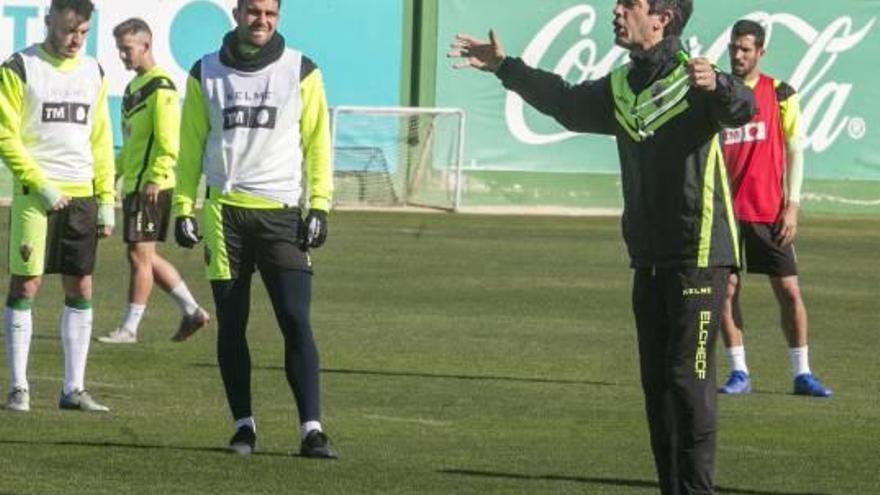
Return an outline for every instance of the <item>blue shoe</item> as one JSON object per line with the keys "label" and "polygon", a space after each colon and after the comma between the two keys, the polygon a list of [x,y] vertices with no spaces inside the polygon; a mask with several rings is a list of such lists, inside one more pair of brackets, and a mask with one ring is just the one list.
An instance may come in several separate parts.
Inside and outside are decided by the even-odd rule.
{"label": "blue shoe", "polygon": [[731,372],[724,386],[717,391],[722,394],[746,394],[752,391],[749,375],[745,372],[736,370]]}
{"label": "blue shoe", "polygon": [[794,394],[797,395],[826,398],[832,396],[832,391],[824,386],[818,378],[811,373],[804,373],[795,377],[794,382]]}

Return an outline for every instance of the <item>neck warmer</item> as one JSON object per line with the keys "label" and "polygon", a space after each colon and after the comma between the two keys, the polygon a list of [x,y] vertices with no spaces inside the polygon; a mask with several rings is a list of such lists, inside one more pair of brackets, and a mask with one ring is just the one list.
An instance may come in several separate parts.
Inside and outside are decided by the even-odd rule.
{"label": "neck warmer", "polygon": [[250,53],[242,46],[244,42],[239,39],[237,34],[235,30],[229,32],[224,36],[219,58],[223,64],[234,69],[245,72],[254,72],[264,68],[278,60],[283,53],[286,45],[283,37],[276,32],[267,44]]}

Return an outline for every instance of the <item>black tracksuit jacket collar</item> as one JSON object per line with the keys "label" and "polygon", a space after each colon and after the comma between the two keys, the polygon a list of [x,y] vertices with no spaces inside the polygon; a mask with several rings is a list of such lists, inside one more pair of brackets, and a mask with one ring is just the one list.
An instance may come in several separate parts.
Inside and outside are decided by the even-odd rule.
{"label": "black tracksuit jacket collar", "polygon": [[659,43],[647,51],[643,52],[631,52],[632,69],[627,79],[632,90],[638,94],[655,81],[661,79],[670,73],[679,64],[676,55],[681,49],[681,44],[678,36],[667,36]]}

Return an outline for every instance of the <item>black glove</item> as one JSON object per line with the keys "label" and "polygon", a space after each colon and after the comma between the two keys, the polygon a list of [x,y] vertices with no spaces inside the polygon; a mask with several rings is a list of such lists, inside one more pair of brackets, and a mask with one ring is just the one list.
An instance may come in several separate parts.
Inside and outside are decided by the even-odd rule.
{"label": "black glove", "polygon": [[328,233],[328,229],[327,212],[319,210],[311,209],[301,224],[298,233],[300,248],[304,250],[311,248],[318,248],[323,245],[326,240]]}
{"label": "black glove", "polygon": [[190,249],[199,243],[202,237],[199,234],[198,225],[195,218],[186,216],[176,217],[175,228],[175,238],[178,245],[185,248]]}

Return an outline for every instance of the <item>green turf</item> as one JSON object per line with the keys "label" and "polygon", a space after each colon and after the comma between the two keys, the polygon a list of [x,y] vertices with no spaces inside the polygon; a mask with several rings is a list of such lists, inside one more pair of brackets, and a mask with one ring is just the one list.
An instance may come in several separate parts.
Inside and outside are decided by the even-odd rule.
{"label": "green turf", "polygon": [[[322,358],[325,424],[343,459],[336,462],[310,461],[286,455],[297,446],[296,416],[283,374],[280,339],[262,286],[255,285],[250,335],[255,370],[253,376],[260,455],[242,459],[221,452],[232,432],[214,356],[214,325],[184,345],[168,342],[177,320],[175,305],[157,292],[143,321],[143,342],[131,348],[93,344],[87,380],[94,395],[114,409],[105,416],[60,411],[55,408],[62,370],[57,321],[61,297],[56,279],[49,278],[35,307],[36,332],[31,358],[32,413],[19,415],[0,411],[0,494],[138,493],[499,494],[657,494],[638,379],[634,329],[629,308],[629,273],[616,218],[501,217],[347,212],[333,214],[329,245],[317,253],[313,318]],[[720,494],[880,494],[877,457],[880,434],[880,370],[877,357],[880,221],[869,217],[804,217],[799,245],[803,288],[811,317],[812,368],[836,391],[831,401],[791,397],[788,359],[765,281],[749,276],[745,297],[750,365],[758,392],[747,397],[721,397],[717,480]],[[96,275],[95,334],[110,331],[119,321],[125,298],[126,271],[119,237],[103,242]],[[209,290],[201,275],[201,252],[164,248],[184,273],[199,300],[209,302]],[[6,234],[7,210],[3,210],[0,237]]]}
{"label": "green turf", "polygon": [[[462,202],[464,207],[485,206],[512,206],[529,207],[552,206],[571,208],[582,208],[621,209],[623,203],[619,174],[537,172],[485,171],[466,170],[463,175]],[[876,215],[880,213],[880,182],[873,180],[820,179],[810,178],[804,181],[801,203],[803,210],[813,214],[847,214]]]}

